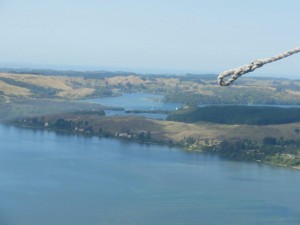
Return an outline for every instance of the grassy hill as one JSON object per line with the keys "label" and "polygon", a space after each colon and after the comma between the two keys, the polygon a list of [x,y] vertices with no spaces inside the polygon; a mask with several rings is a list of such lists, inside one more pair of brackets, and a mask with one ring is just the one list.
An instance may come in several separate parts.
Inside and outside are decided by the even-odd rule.
{"label": "grassy hill", "polygon": [[0,99],[7,98],[11,99],[22,98],[65,99],[65,100],[117,95],[126,92],[142,92],[159,93],[165,95],[165,101],[172,102],[178,102],[189,105],[208,104],[300,104],[300,82],[296,80],[281,79],[275,78],[244,78],[240,79],[233,85],[229,87],[220,87],[217,83],[216,79],[217,75],[186,75],[182,76],[170,75],[143,75],[123,73],[111,73],[81,72],[71,71],[70,73],[61,71],[52,71],[48,72],[39,71],[47,75],[16,73],[0,73]]}
{"label": "grassy hill", "polygon": [[[74,132],[75,127],[82,126],[82,128],[90,127],[96,134],[100,129],[114,136],[117,133],[131,133],[138,134],[142,132],[151,132],[154,141],[167,143],[171,141],[175,143],[182,141],[187,137],[191,137],[198,141],[209,140],[219,142],[224,140],[239,139],[248,139],[257,142],[262,142],[265,137],[272,137],[278,139],[299,139],[300,137],[299,131],[300,123],[295,123],[275,125],[258,126],[250,125],[230,125],[207,123],[199,123],[191,124],[179,122],[154,120],[141,117],[134,117],[130,116],[126,117],[109,117],[91,113],[62,113],[60,114],[46,115],[42,117],[36,117],[40,121],[37,125],[43,128],[45,123],[54,124],[60,119],[72,122],[72,128],[68,127],[60,127],[63,130]],[[26,118],[27,123],[34,117]]]}
{"label": "grassy hill", "polygon": [[[10,122],[16,125],[34,128],[54,130],[76,134],[113,137],[134,141],[150,143],[160,143],[183,146],[193,150],[208,150],[233,159],[242,159],[259,160],[273,163],[293,166],[300,165],[300,130],[299,109],[283,109],[263,107],[248,107],[236,106],[196,108],[191,106],[201,104],[300,104],[300,82],[296,80],[263,78],[243,78],[230,87],[221,87],[217,85],[216,75],[188,75],[184,76],[168,75],[142,75],[123,73],[91,73],[52,71],[43,71],[44,75],[21,73],[0,73],[0,121]],[[165,101],[174,102],[180,102],[189,106],[170,115],[169,119],[178,121],[164,121],[152,120],[140,117],[107,117],[103,115],[105,107],[76,101],[84,98],[109,96],[121,94],[128,92],[139,92],[158,93],[165,96]]]}
{"label": "grassy hill", "polygon": [[[29,97],[42,98],[54,98],[75,99],[82,98],[96,91],[91,87],[88,86],[89,82],[81,78],[74,78],[55,76],[45,76],[26,74],[14,74],[0,73],[0,90],[2,93],[2,95],[15,98],[16,97],[31,98]],[[97,83],[100,87],[102,83]]]}

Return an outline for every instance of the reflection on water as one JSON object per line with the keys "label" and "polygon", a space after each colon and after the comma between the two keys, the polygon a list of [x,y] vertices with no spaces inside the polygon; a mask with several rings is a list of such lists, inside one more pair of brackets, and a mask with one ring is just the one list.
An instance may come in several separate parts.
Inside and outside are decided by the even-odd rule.
{"label": "reflection on water", "polygon": [[211,225],[221,224],[242,225],[300,225],[300,196],[299,192],[300,180],[300,171],[251,163],[226,161],[210,155],[198,153],[188,153],[177,149],[153,145],[142,145],[110,139],[88,138],[79,136],[61,135],[51,132],[16,128],[9,126],[0,126],[0,223],[7,225],[51,225],[56,224],[71,225],[94,225],[98,224],[113,225],[164,225],[168,224]]}

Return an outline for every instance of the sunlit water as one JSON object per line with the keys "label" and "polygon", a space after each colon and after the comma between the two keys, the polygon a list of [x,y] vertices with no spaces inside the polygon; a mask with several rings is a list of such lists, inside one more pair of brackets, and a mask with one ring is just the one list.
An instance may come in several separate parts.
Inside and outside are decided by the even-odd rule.
{"label": "sunlit water", "polygon": [[0,224],[7,225],[172,225],[242,225],[300,225],[300,171],[284,168],[261,165],[255,163],[235,162],[222,160],[217,157],[201,153],[188,153],[178,149],[154,145],[150,146],[118,141],[113,139],[104,139],[65,135],[44,131],[37,131],[0,125]]}
{"label": "sunlit water", "polygon": [[[144,93],[126,93],[121,96],[113,97],[109,97],[89,99],[83,100],[88,102],[97,103],[107,106],[121,107],[127,110],[158,110],[173,111],[182,106],[178,103],[169,103],[163,102],[163,95]],[[167,116],[167,114],[139,113],[138,114],[132,113],[124,113],[124,111],[118,111],[106,110],[106,115],[110,116],[123,115],[136,115],[154,119],[165,119]]]}

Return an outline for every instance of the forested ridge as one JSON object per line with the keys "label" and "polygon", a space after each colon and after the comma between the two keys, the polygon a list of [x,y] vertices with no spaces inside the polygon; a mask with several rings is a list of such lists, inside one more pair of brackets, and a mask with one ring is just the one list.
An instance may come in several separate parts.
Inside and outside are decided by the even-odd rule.
{"label": "forested ridge", "polygon": [[209,106],[205,107],[186,107],[182,109],[176,111],[170,114],[167,118],[167,120],[185,122],[189,123],[193,123],[201,121],[208,122],[224,124],[238,124],[261,125],[280,124],[291,123],[300,121],[300,108],[283,108],[277,107],[255,106]]}

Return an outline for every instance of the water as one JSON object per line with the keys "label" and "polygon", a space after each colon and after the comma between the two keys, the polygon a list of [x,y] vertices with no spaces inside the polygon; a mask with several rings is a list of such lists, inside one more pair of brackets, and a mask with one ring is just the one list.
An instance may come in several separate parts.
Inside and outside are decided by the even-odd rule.
{"label": "water", "polygon": [[7,225],[120,225],[183,225],[214,225],[218,224],[227,225],[300,225],[300,171],[251,163],[226,161],[214,156],[198,153],[188,153],[175,148],[171,148],[154,145],[150,146],[118,141],[113,139],[104,139],[65,135],[44,131],[37,131],[0,125],[0,224]]}
{"label": "water", "polygon": [[[162,95],[146,93],[126,93],[121,96],[113,97],[108,97],[89,99],[84,100],[92,103],[96,103],[107,106],[120,107],[124,108],[126,110],[158,110],[173,111],[183,106],[179,103],[167,103],[162,101],[164,96]],[[126,113],[123,111],[105,110],[106,116],[141,116],[153,119],[157,119],[162,120],[166,119],[167,114],[142,113]],[[286,108],[299,107],[298,105],[249,105],[252,106],[269,106]],[[209,105],[197,105],[201,107],[211,106]],[[229,106],[225,104],[224,106]]]}
{"label": "water", "polygon": [[[182,106],[180,103],[166,103],[162,101],[163,97],[162,95],[145,93],[126,93],[121,96],[113,97],[109,97],[90,99],[84,100],[93,103],[98,103],[107,106],[121,107],[127,110],[158,110],[173,111]],[[135,115],[142,116],[154,119],[165,119],[167,116],[167,114],[139,113],[138,114],[132,113],[126,113],[123,111],[118,111],[106,110],[106,115],[110,116],[123,115]]]}

